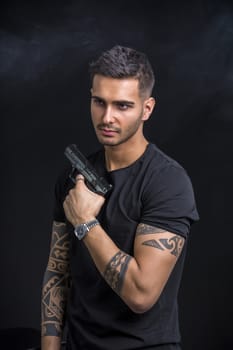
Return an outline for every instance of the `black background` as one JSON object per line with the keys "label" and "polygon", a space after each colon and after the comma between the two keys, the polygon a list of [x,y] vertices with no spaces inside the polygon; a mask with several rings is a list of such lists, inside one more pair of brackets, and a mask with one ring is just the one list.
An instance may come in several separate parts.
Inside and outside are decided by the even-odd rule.
{"label": "black background", "polygon": [[87,154],[95,150],[98,145],[90,120],[88,62],[105,50],[116,44],[130,46],[143,51],[148,55],[156,74],[155,95],[157,99],[156,109],[145,127],[146,136],[185,167],[192,179],[201,220],[193,227],[180,294],[180,316],[184,350],[228,349],[233,347],[232,310],[232,211],[233,141],[233,1],[126,1],[49,1],[23,1],[0,3],[0,12],[1,144],[1,189],[0,270],[1,281],[0,298],[0,328],[17,327],[27,327],[40,328],[40,297],[43,274],[48,258],[53,201],[53,187],[58,173],[65,163],[64,148],[71,143],[77,143],[80,149]]}

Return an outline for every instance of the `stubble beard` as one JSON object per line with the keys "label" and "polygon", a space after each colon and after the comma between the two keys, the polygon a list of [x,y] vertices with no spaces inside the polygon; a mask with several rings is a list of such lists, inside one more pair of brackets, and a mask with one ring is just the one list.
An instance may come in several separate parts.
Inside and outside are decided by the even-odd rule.
{"label": "stubble beard", "polygon": [[97,136],[98,139],[100,143],[104,146],[106,146],[115,147],[125,143],[133,137],[138,131],[141,125],[142,121],[142,112],[140,116],[136,121],[134,125],[133,125],[125,131],[122,137],[121,138],[122,131],[121,129],[117,129],[117,132],[119,136],[120,136],[118,140],[114,141],[114,138],[112,141],[110,137],[109,140],[103,139],[102,138]]}
{"label": "stubble beard", "polygon": [[134,125],[133,129],[132,127],[125,131],[122,137],[121,135],[123,130],[119,129],[118,130],[118,135],[120,136],[118,140],[111,140],[111,137],[109,140],[103,139],[100,137],[98,137],[99,142],[104,146],[115,147],[116,147],[125,143],[131,139],[137,133],[139,128],[141,124],[141,118],[138,118],[138,119]]}

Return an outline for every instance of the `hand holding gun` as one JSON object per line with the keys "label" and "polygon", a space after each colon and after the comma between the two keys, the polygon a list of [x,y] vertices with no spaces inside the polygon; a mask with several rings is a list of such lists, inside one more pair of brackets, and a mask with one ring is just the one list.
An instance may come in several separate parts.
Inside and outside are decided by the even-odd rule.
{"label": "hand holding gun", "polygon": [[77,174],[80,173],[85,177],[86,183],[90,190],[103,196],[106,196],[108,192],[112,189],[112,185],[107,182],[104,178],[99,176],[94,168],[82,153],[80,152],[75,144],[70,144],[65,150],[64,154],[70,161],[72,165],[72,171],[70,177],[75,184],[76,182],[75,178]]}

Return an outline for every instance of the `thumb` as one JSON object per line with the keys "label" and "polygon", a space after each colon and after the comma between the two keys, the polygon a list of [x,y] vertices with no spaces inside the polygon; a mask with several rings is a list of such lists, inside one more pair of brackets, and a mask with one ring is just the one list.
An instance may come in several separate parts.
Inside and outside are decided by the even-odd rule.
{"label": "thumb", "polygon": [[79,174],[76,176],[76,183],[79,181],[84,181],[84,179],[83,175]]}

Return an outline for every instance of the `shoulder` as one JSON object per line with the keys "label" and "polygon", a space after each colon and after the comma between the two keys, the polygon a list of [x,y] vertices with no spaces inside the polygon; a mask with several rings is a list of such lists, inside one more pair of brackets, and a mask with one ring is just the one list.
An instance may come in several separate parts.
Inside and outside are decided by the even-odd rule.
{"label": "shoulder", "polygon": [[142,198],[143,200],[143,207],[146,214],[145,214],[142,222],[152,225],[159,223],[159,227],[167,229],[168,231],[180,233],[185,236],[188,231],[187,229],[190,223],[199,219],[198,213],[196,207],[195,197],[191,180],[185,169],[176,161],[167,155],[156,147],[153,147],[152,154],[150,156],[150,163],[148,167],[149,171],[146,180]]}
{"label": "shoulder", "polygon": [[154,144],[149,144],[148,150],[147,154],[145,158],[145,166],[147,169],[146,175],[148,179],[148,184],[153,184],[153,187],[157,183],[161,188],[164,186],[172,188],[173,187],[191,187],[191,180],[184,167],[174,159],[169,156]]}
{"label": "shoulder", "polygon": [[185,170],[181,164],[176,161],[176,160],[169,156],[157,146],[155,145],[156,144],[150,143],[147,148],[141,159],[144,169],[152,171],[158,174],[163,171],[164,172],[165,172],[172,169],[177,169],[177,170],[182,172],[183,170],[185,173]]}

